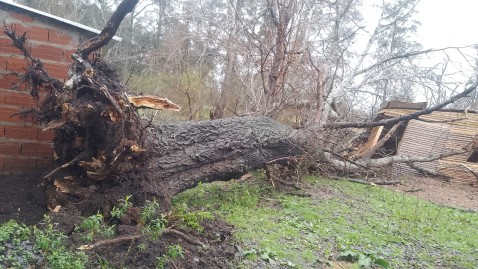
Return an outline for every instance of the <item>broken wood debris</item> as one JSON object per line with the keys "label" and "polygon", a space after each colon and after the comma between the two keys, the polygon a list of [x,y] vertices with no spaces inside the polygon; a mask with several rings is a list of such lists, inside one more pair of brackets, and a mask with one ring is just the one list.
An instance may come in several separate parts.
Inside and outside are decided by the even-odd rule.
{"label": "broken wood debris", "polygon": [[162,98],[154,96],[148,95],[145,95],[141,96],[128,96],[128,100],[131,104],[133,106],[136,108],[145,108],[157,110],[163,110],[180,111],[181,107],[173,102],[166,98]]}

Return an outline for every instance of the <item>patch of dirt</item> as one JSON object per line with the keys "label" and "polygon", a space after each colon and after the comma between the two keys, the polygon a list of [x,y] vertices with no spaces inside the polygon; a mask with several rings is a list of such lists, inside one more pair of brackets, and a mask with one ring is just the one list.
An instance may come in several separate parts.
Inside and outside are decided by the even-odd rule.
{"label": "patch of dirt", "polygon": [[[156,268],[159,258],[167,253],[168,246],[176,245],[180,245],[183,250],[183,258],[177,258],[168,262],[165,268],[188,268],[192,269],[207,268],[233,268],[233,262],[236,249],[233,244],[232,235],[231,236],[232,227],[223,221],[219,220],[203,222],[204,232],[199,234],[194,232],[183,232],[188,236],[207,245],[204,247],[191,244],[176,236],[169,234],[162,235],[159,240],[155,240],[146,236],[139,240],[125,241],[119,243],[109,244],[102,246],[90,251],[91,260],[98,260],[98,256],[108,261],[113,268]],[[131,226],[118,227],[119,232],[119,236],[125,236],[142,233]]]}
{"label": "patch of dirt", "polygon": [[393,190],[405,193],[411,196],[415,196],[419,198],[427,200],[436,204],[473,211],[478,211],[478,184],[473,185],[448,182],[441,180],[431,178],[417,177],[413,177],[408,179],[401,184],[397,185],[387,186],[386,187]]}
{"label": "patch of dirt", "polygon": [[[99,267],[99,257],[107,261],[113,268],[156,268],[158,258],[167,253],[168,246],[179,244],[183,250],[183,258],[178,258],[167,263],[165,268],[233,268],[234,257],[237,251],[232,238],[232,226],[221,220],[203,221],[204,232],[186,231],[178,227],[174,228],[192,239],[205,244],[205,248],[187,242],[183,239],[173,234],[164,234],[158,239],[154,239],[147,235],[143,235],[139,227],[132,225],[119,225],[116,229],[118,237],[103,240],[113,239],[113,242],[85,251],[90,256],[91,268]],[[44,187],[39,186],[42,178],[38,175],[10,175],[8,176],[0,176],[0,224],[12,219],[30,225],[35,225],[42,221],[44,214],[48,213]],[[61,231],[68,235],[67,245],[72,248],[76,248],[83,244],[77,234],[73,233],[74,225],[81,221],[81,213],[75,206],[70,205],[61,208],[59,212],[50,214],[56,229]],[[114,238],[136,235],[142,235],[139,239],[114,242]]]}
{"label": "patch of dirt", "polygon": [[47,211],[46,200],[44,188],[40,186],[41,180],[39,175],[31,174],[24,174],[22,175],[0,175],[0,224],[12,219],[30,225],[35,224],[42,220],[43,216]]}

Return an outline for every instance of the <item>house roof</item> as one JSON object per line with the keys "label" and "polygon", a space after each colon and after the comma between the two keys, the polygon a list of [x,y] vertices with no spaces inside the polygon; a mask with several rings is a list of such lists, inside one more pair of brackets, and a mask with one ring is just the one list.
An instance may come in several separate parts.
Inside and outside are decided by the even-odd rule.
{"label": "house roof", "polygon": [[[42,17],[47,18],[59,23],[75,28],[79,30],[95,34],[99,34],[101,31],[88,26],[65,19],[39,10],[15,3],[10,0],[0,0],[0,10],[3,6],[18,10],[34,14],[34,15],[38,15]],[[118,41],[118,42],[122,40],[120,37],[114,36],[112,40]]]}
{"label": "house roof", "polygon": [[427,106],[427,102],[420,102],[414,103],[408,102],[404,102],[393,100],[392,100],[382,103],[380,109],[394,109],[399,108],[408,109],[412,109],[421,110],[426,108]]}
{"label": "house roof", "polygon": [[[418,111],[427,108],[427,102],[419,102],[415,103],[409,102],[404,102],[392,100],[382,103],[379,111],[378,114],[383,114],[384,112],[393,111],[402,111],[411,110]],[[446,109],[442,109],[434,111],[434,113],[446,112],[469,113],[478,113],[478,111],[467,109],[466,110],[462,109],[452,109],[444,108]],[[408,114],[413,112],[407,112],[403,114]]]}

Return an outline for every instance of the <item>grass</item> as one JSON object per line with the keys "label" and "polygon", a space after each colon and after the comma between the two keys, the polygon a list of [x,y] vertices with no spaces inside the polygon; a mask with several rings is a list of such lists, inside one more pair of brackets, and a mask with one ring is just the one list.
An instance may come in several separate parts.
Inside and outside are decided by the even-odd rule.
{"label": "grass", "polygon": [[235,237],[242,248],[243,259],[238,267],[247,268],[259,265],[268,268],[286,267],[293,268],[303,268],[332,267],[340,260],[348,260],[350,268],[377,266],[393,268],[476,268],[478,261],[476,254],[478,250],[478,214],[465,212],[435,205],[431,203],[382,188],[347,182],[308,177],[304,179],[308,193],[314,194],[312,197],[300,197],[275,190],[256,173],[256,179],[248,182],[223,182],[201,185],[178,196],[175,200],[176,205],[186,204],[189,208],[219,214],[235,227]]}

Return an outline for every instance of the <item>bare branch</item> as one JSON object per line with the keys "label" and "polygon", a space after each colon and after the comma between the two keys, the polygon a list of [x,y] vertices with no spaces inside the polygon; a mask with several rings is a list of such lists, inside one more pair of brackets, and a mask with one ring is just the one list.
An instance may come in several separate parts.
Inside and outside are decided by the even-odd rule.
{"label": "bare branch", "polygon": [[354,73],[353,77],[355,77],[367,72],[373,69],[381,66],[384,64],[394,60],[398,60],[412,57],[433,52],[444,51],[451,49],[455,49],[466,48],[468,47],[448,47],[446,48],[435,49],[431,49],[420,51],[413,51],[402,54],[395,55],[389,58],[383,60],[363,69],[358,71]]}
{"label": "bare branch", "polygon": [[342,122],[330,124],[325,125],[324,128],[365,128],[378,126],[382,126],[390,124],[395,124],[402,121],[408,121],[413,119],[417,119],[421,116],[430,114],[433,112],[443,108],[448,105],[466,96],[475,90],[478,86],[478,81],[476,81],[462,92],[437,105],[406,115],[389,119],[372,122]]}
{"label": "bare branch", "polygon": [[355,170],[366,167],[369,168],[377,167],[381,167],[395,163],[404,163],[425,162],[429,162],[448,157],[465,153],[470,152],[471,149],[469,147],[460,149],[448,151],[440,154],[431,155],[425,156],[403,155],[398,155],[375,159],[359,160],[352,163],[351,161],[342,161],[331,158],[333,154],[326,152],[323,154],[325,161],[326,161],[336,167],[351,170]]}

